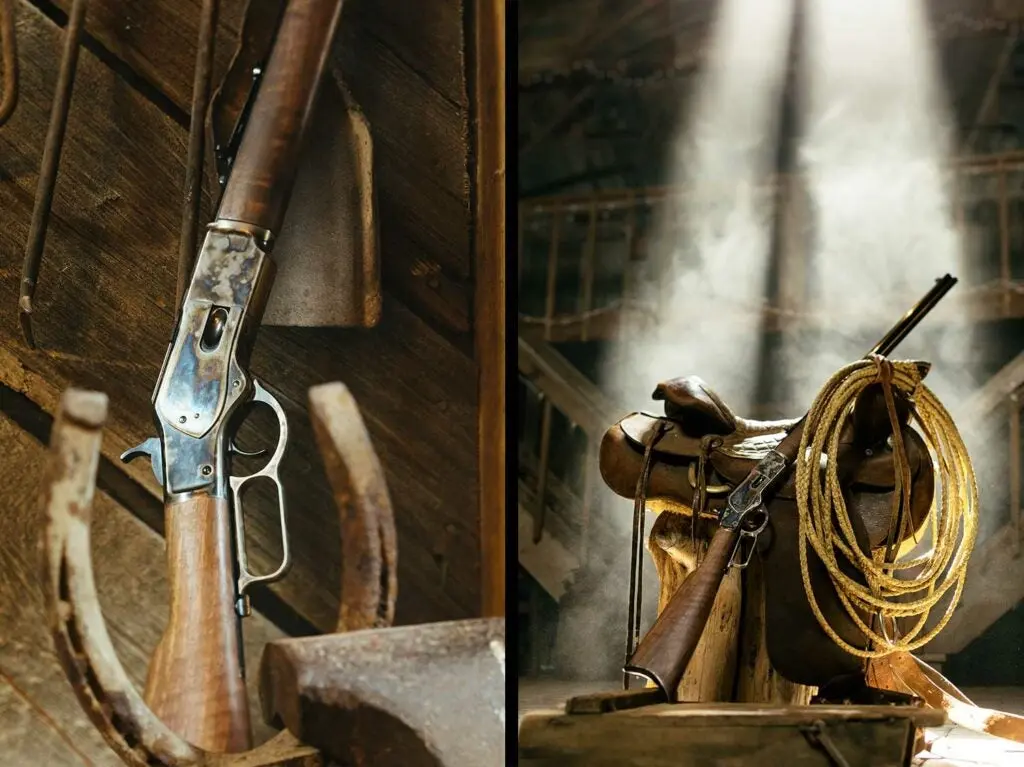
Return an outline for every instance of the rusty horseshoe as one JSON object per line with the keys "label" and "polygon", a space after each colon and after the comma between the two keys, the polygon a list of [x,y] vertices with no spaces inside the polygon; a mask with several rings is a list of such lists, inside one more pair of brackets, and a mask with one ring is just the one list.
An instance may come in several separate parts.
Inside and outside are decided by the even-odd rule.
{"label": "rusty horseshoe", "polygon": [[[114,751],[129,765],[248,767],[320,767],[325,762],[318,749],[302,744],[287,730],[253,750],[237,754],[212,754],[193,746],[175,734],[148,708],[128,677],[115,652],[101,613],[94,579],[90,548],[90,526],[102,431],[107,415],[107,396],[98,392],[70,389],[63,393],[51,436],[44,539],[46,568],[44,586],[49,627],[60,662],[85,712]],[[318,441],[341,512],[341,528],[345,553],[358,550],[360,556],[345,556],[338,630],[387,627],[395,614],[396,554],[394,523],[382,471],[353,398],[344,386],[335,382],[310,390],[310,409]]]}

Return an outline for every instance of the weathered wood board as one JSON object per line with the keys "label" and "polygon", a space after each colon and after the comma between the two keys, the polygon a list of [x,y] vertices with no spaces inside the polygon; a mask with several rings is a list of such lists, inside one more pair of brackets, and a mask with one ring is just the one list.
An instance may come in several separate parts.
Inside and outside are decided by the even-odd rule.
{"label": "weathered wood board", "polygon": [[[263,328],[256,344],[251,370],[279,394],[290,421],[291,446],[281,469],[290,507],[294,569],[275,589],[306,623],[320,630],[332,630],[337,616],[340,549],[337,518],[306,414],[306,392],[311,384],[343,380],[357,399],[387,475],[400,539],[398,622],[411,623],[478,615],[480,601],[476,381],[471,320],[472,286],[461,2],[432,2],[412,6],[356,0],[346,3],[336,58],[340,72],[369,119],[374,138],[385,296],[382,323],[373,330]],[[16,4],[22,95],[13,119],[0,130],[0,383],[25,393],[52,415],[60,389],[73,385],[107,392],[111,409],[102,452],[111,460],[152,433],[149,399],[172,328],[174,277],[187,132],[174,108],[146,96],[88,50],[82,52],[34,316],[39,351],[30,351],[20,339],[15,312],[19,273],[59,55],[62,31],[36,8],[22,0]],[[87,25],[92,47],[103,46],[178,109],[187,110],[199,3],[147,0],[127,4],[107,0],[91,3]],[[247,519],[251,562],[262,571],[274,567],[279,549],[276,508],[268,494],[253,493]],[[224,0],[217,60],[221,72],[241,17],[240,3]],[[147,465],[140,461],[125,471],[159,498],[159,490]],[[242,444],[258,442],[253,428],[241,434]]]}
{"label": "weathered wood board", "polygon": [[[43,470],[47,456],[46,448],[0,413],[0,543],[0,765],[121,765],[83,712],[59,664],[48,633],[41,586],[43,518]],[[124,668],[141,691],[150,656],[159,639],[168,615],[169,600],[162,539],[103,492],[97,492],[94,505],[93,546],[96,582],[107,627]],[[244,627],[247,668],[256,669],[265,643],[282,637],[283,633],[260,615],[252,615]],[[274,732],[259,718],[257,675],[250,672],[248,688],[256,739],[260,743]]]}
{"label": "weathered wood board", "polygon": [[745,765],[785,765],[789,767],[823,767],[835,763],[810,732],[816,720],[825,724],[823,734],[850,766],[909,765],[917,727],[938,726],[946,720],[942,711],[904,706],[767,706],[752,704],[662,704],[612,713],[567,715],[553,710],[528,714],[521,722],[519,736],[519,765],[554,767],[605,767],[633,765],[648,767],[696,767],[706,765],[737,767]]}

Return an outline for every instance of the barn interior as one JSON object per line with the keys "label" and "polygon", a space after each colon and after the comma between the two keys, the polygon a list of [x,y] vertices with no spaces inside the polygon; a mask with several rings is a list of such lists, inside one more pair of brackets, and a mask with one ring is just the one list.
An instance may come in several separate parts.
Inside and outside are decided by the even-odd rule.
{"label": "barn interior", "polygon": [[[263,743],[282,728],[262,721],[258,671],[267,642],[337,632],[351,574],[361,566],[398,584],[393,625],[409,626],[504,615],[505,568],[504,473],[504,19],[501,3],[440,0],[413,3],[348,1],[343,7],[286,222],[274,252],[280,280],[252,352],[251,372],[273,390],[288,420],[288,447],[278,469],[288,512],[291,571],[272,586],[255,588],[243,631],[255,744]],[[176,321],[182,289],[179,258],[190,207],[187,176],[198,175],[201,193],[190,258],[218,206],[224,149],[245,109],[249,86],[267,58],[286,7],[320,4],[235,0],[0,0],[5,94],[18,96],[0,110],[0,446],[0,765],[110,765],[123,763],[95,724],[100,712],[83,710],[54,650],[44,585],[42,538],[55,454],[47,449],[68,388],[100,392],[108,398],[92,503],[92,560],[106,630],[132,686],[142,694],[151,658],[167,622],[170,597],[162,481],[147,459],[124,463],[120,456],[154,433],[153,393]],[[332,459],[316,440],[309,390],[327,382],[342,382],[354,400],[383,475],[397,537],[397,571],[380,574],[380,556],[393,557],[342,533],[360,498],[339,496],[329,480]],[[78,55],[31,312],[32,345],[19,324],[22,266],[39,199],[40,170],[68,47]],[[259,482],[244,494],[245,543],[252,572],[273,572],[284,554],[274,484]],[[207,126],[198,119],[205,155],[196,170],[189,130],[199,97],[194,89],[200,50],[210,50],[208,88],[221,96]],[[275,415],[257,409],[240,429],[238,445],[249,452],[274,446],[280,433]],[[138,763],[170,763],[144,754],[138,731],[120,743]],[[372,763],[422,764],[400,750]],[[432,736],[410,730],[404,746]]]}
{"label": "barn interior", "polygon": [[[960,603],[945,628],[917,653],[977,701],[1007,711],[1024,712],[1024,561],[1021,557],[1021,388],[1024,384],[1024,234],[1019,186],[1024,180],[1024,51],[1019,36],[1024,6],[1012,0],[796,1],[784,0],[586,0],[522,3],[518,5],[518,652],[521,710],[545,706],[579,691],[620,689],[629,587],[632,502],[609,491],[598,471],[598,450],[606,431],[629,411],[662,412],[650,395],[658,381],[697,374],[741,414],[766,420],[798,417],[833,370],[855,360],[944,273],[953,273],[960,283],[901,347],[895,357],[933,362],[927,382],[951,412],[969,448],[980,491],[978,531]],[[644,553],[644,632],[658,611],[658,575]]]}

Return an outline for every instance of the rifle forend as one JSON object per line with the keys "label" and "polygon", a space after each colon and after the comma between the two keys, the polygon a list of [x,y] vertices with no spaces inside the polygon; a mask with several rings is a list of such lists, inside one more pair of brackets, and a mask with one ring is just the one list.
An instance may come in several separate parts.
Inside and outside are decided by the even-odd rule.
{"label": "rifle forend", "polygon": [[218,219],[242,223],[277,235],[294,185],[300,153],[342,8],[342,0],[291,0],[286,10],[246,128],[218,211]]}

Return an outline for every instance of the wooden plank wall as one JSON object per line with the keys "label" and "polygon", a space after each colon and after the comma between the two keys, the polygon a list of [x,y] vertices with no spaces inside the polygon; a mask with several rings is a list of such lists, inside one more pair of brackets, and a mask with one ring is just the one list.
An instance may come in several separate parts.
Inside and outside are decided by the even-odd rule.
{"label": "wooden plank wall", "polygon": [[[37,422],[55,413],[60,392],[69,385],[106,391],[111,401],[103,448],[107,474],[117,474],[116,499],[98,492],[95,547],[104,613],[123,664],[141,689],[149,656],[166,619],[167,597],[160,533],[161,492],[144,460],[123,468],[116,456],[152,433],[149,399],[172,328],[176,255],[199,0],[91,0],[33,322],[40,348],[32,352],[21,340],[15,309],[20,268],[70,0],[15,0],[22,97],[13,119],[0,129],[0,491],[0,651],[0,764],[117,764],[80,710],[56,662],[41,619],[35,543],[39,535],[43,445],[3,415],[22,392],[38,409]],[[281,396],[293,436],[282,471],[289,502],[294,568],[270,597],[255,594],[256,615],[245,623],[247,666],[256,669],[263,643],[282,634],[331,630],[336,622],[340,565],[339,525],[308,422],[305,394],[310,385],[340,379],[354,392],[387,474],[399,533],[399,624],[499,613],[504,559],[481,572],[481,551],[503,551],[503,527],[480,512],[504,504],[504,491],[494,493],[504,452],[478,456],[478,387],[489,387],[505,363],[497,329],[474,321],[474,315],[504,327],[504,310],[480,310],[474,285],[504,270],[492,236],[475,263],[463,7],[459,0],[417,2],[346,0],[334,65],[370,122],[374,143],[384,301],[382,323],[373,330],[264,328],[256,344],[252,369]],[[247,511],[253,569],[270,569],[278,552],[276,510],[268,497],[257,494]],[[241,24],[245,0],[221,0],[215,78],[225,71]],[[489,396],[490,424],[503,417],[503,396]],[[477,492],[487,466],[490,496]],[[247,447],[255,441],[255,427],[241,434]],[[495,207],[477,198],[475,211]],[[135,497],[130,511],[117,503]]]}
{"label": "wooden plank wall", "polygon": [[[345,381],[357,398],[387,474],[399,529],[399,623],[477,616],[481,609],[480,541],[477,484],[477,404],[468,163],[468,131],[461,2],[451,0],[414,3],[349,0],[344,7],[336,65],[371,124],[374,141],[384,293],[383,319],[374,330],[264,328],[257,342],[251,369],[281,395],[294,434],[282,471],[289,500],[295,566],[275,592],[296,614],[286,631],[330,630],[337,612],[339,560],[338,524],[306,414],[307,387],[329,380]],[[198,0],[93,0],[85,27],[91,39],[80,63],[34,317],[39,351],[29,350],[21,340],[15,312],[19,272],[57,68],[66,0],[53,4],[20,0],[16,4],[22,97],[13,119],[0,130],[0,347],[0,383],[25,393],[51,414],[59,391],[70,385],[106,391],[112,405],[103,454],[111,460],[152,433],[149,399],[172,328],[174,280],[190,89],[199,11]],[[248,511],[251,559],[261,570],[273,567],[278,550],[276,511],[268,496],[258,496]],[[242,1],[223,0],[218,37],[217,73],[224,71],[241,19]],[[143,460],[125,469],[132,478],[160,497],[147,464]]]}
{"label": "wooden plank wall", "polygon": [[[477,484],[477,367],[473,313],[474,295],[462,4],[448,0],[412,4],[348,0],[335,64],[372,125],[385,298],[381,325],[372,331],[264,328],[257,343],[252,369],[281,395],[294,435],[283,471],[290,507],[294,569],[274,591],[286,609],[274,612],[278,627],[258,614],[246,623],[248,664],[256,668],[261,645],[274,635],[332,629],[337,615],[339,560],[338,524],[306,415],[305,391],[318,382],[342,379],[355,394],[386,471],[399,529],[399,623],[463,618],[481,614],[480,517]],[[58,64],[66,3],[17,1],[16,6],[22,98],[13,119],[0,130],[0,411],[5,391],[19,391],[52,416],[61,390],[71,385],[102,390],[110,396],[111,412],[102,453],[109,460],[152,433],[148,401],[172,327],[175,258],[199,3],[179,0],[93,0],[87,20],[88,43],[81,59],[34,317],[40,350],[30,351],[21,341],[15,309],[20,267]],[[43,635],[33,550],[38,534],[42,445],[5,418],[0,421],[0,483],[7,544],[0,549],[0,733],[0,750],[19,763],[116,764],[79,710]],[[104,610],[122,660],[139,685],[167,612],[161,543],[151,516],[161,494],[147,466],[139,462],[123,470],[149,494],[149,528],[103,493],[98,496],[97,546]],[[257,568],[270,568],[278,551],[275,507],[260,495],[248,511],[251,556]],[[215,71],[224,72],[242,18],[243,2],[223,0]]]}

